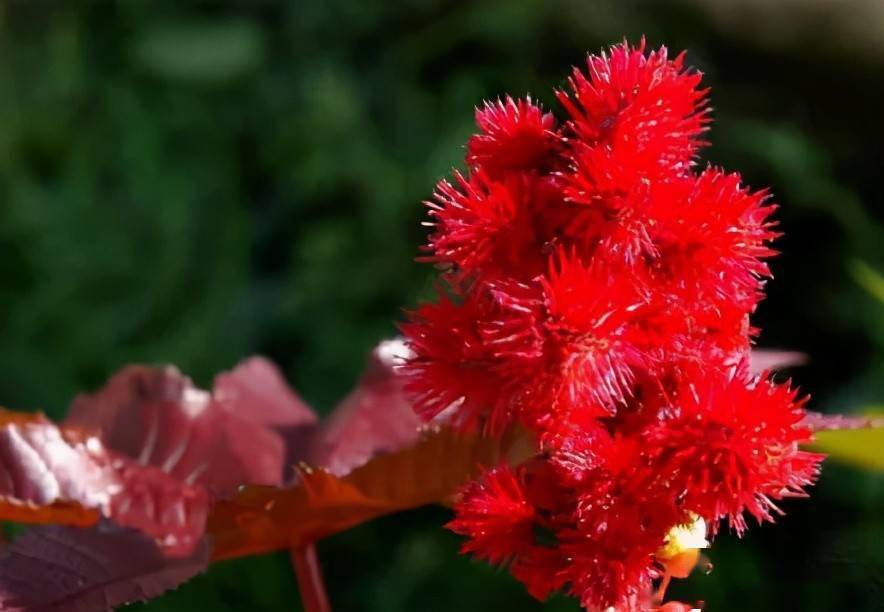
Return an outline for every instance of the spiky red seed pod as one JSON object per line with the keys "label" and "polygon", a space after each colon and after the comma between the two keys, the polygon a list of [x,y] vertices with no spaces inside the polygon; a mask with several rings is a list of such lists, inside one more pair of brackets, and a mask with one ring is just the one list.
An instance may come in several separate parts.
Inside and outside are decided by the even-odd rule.
{"label": "spiky red seed pod", "polygon": [[402,369],[406,379],[406,388],[412,395],[415,409],[423,419],[432,420],[453,406],[458,410],[452,420],[468,428],[477,427],[494,407],[505,410],[499,401],[504,381],[494,375],[494,369],[500,362],[486,345],[480,329],[481,321],[488,321],[491,304],[477,292],[462,296],[451,297],[441,290],[438,302],[424,304],[409,316],[409,321],[400,325],[415,355]]}
{"label": "spiky red seed pod", "polygon": [[530,388],[538,371],[542,368],[545,341],[539,321],[542,311],[541,288],[512,281],[500,281],[495,283],[478,282],[462,286],[440,286],[438,302],[424,304],[409,316],[409,320],[400,326],[415,355],[400,369],[406,378],[406,389],[411,392],[415,409],[428,422],[444,412],[450,424],[468,429],[478,428],[495,435],[523,416],[526,388]]}
{"label": "spiky red seed pod", "polygon": [[766,260],[776,253],[768,244],[778,235],[769,219],[775,207],[767,204],[767,192],[751,192],[742,185],[738,174],[728,174],[716,168],[708,168],[693,179],[660,184],[652,213],[653,224],[649,231],[654,252],[649,256],[651,273],[661,284],[661,291],[673,293],[685,301],[722,301],[742,305],[749,314],[761,296],[761,281],[771,275]]}
{"label": "spiky red seed pod", "polygon": [[469,537],[460,548],[465,553],[470,553],[493,564],[507,563],[517,556],[525,553],[534,546],[534,526],[536,519],[535,509],[529,502],[523,485],[513,470],[509,466],[503,465],[483,473],[481,478],[469,484],[461,491],[457,517],[446,526],[455,532]]}
{"label": "spiky red seed pod", "polygon": [[433,200],[426,203],[430,211],[432,232],[427,249],[430,253],[424,260],[450,265],[456,278],[488,278],[507,277],[527,280],[543,272],[551,249],[567,228],[549,227],[553,218],[562,218],[561,227],[571,222],[555,179],[529,174],[512,174],[496,180],[481,170],[468,177],[457,173],[454,184],[444,180],[438,184]]}
{"label": "spiky red seed pod", "polygon": [[507,95],[504,100],[485,103],[483,107],[475,109],[476,123],[481,131],[469,139],[466,160],[470,167],[480,168],[490,176],[497,178],[510,171],[528,170],[540,171],[549,170],[555,158],[553,154],[559,146],[559,137],[555,130],[555,119],[552,113],[547,113],[529,97],[518,101]]}
{"label": "spiky red seed pod", "polygon": [[650,457],[659,477],[673,488],[687,509],[707,519],[714,530],[717,520],[726,518],[738,534],[746,530],[745,511],[760,522],[773,520],[773,515],[779,513],[774,501],[804,495],[804,489],[815,481],[822,456],[799,449],[799,444],[811,442],[811,431],[804,423],[804,400],[787,384],[777,384],[764,377],[746,381],[745,367],[729,373],[697,370],[685,379],[675,395],[670,415],[650,427],[644,434]]}
{"label": "spiky red seed pod", "polygon": [[745,362],[757,331],[748,320],[762,296],[775,232],[765,192],[748,191],[737,175],[711,168],[698,172],[693,166],[709,116],[699,74],[683,68],[683,55],[671,60],[665,48],[646,53],[643,42],[635,49],[625,43],[587,61],[587,72],[573,71],[569,92],[557,94],[569,117],[561,127],[533,101],[506,99],[477,109],[478,132],[467,145],[467,173],[439,183],[430,211],[432,229],[425,259],[443,267],[440,300],[420,307],[402,327],[415,354],[404,369],[417,411],[426,419],[445,417],[453,424],[499,433],[518,421],[538,434],[538,456],[515,468],[497,468],[463,490],[451,528],[469,538],[464,550],[507,567],[537,598],[566,587],[591,611],[669,609],[652,596],[652,581],[672,577],[668,539],[675,529],[705,517],[713,525],[726,517],[739,532],[745,528],[744,511],[763,521],[772,518],[778,498],[802,493],[815,477],[820,457],[797,448],[808,439],[802,402],[789,387],[747,377]]}
{"label": "spiky red seed pod", "polygon": [[646,53],[643,40],[635,49],[626,43],[612,47],[608,53],[587,56],[587,73],[575,68],[569,80],[570,92],[558,91],[558,99],[571,117],[568,126],[575,139],[591,147],[602,146],[610,149],[621,165],[639,174],[654,177],[667,172],[684,172],[689,168],[698,148],[705,144],[700,138],[707,122],[705,90],[699,88],[701,74],[683,69],[684,54],[671,60],[665,47]]}
{"label": "spiky red seed pod", "polygon": [[567,560],[556,547],[554,541],[543,541],[553,537],[558,516],[571,514],[568,510],[561,510],[571,502],[565,490],[559,487],[550,468],[540,461],[532,461],[516,468],[503,465],[487,471],[477,480],[464,486],[458,494],[457,517],[447,524],[447,528],[468,538],[462,546],[462,552],[472,554],[493,564],[508,566],[513,575],[523,582],[533,596],[541,600],[564,585],[559,574],[567,564]]}
{"label": "spiky red seed pod", "polygon": [[607,537],[603,541],[580,539],[574,544],[565,540],[561,547],[563,551],[572,561],[563,571],[561,578],[568,585],[568,592],[579,599],[585,609],[599,612],[614,609],[618,612],[644,612],[651,606],[652,581],[658,577],[653,558],[654,549],[649,547],[646,540],[633,541],[619,534]]}
{"label": "spiky red seed pod", "polygon": [[562,192],[567,202],[574,204],[584,220],[583,225],[589,239],[600,244],[604,253],[615,262],[620,259],[632,265],[643,253],[651,252],[653,246],[649,233],[649,218],[653,203],[647,178],[622,165],[612,154],[611,150],[601,147],[592,147],[576,142],[571,149],[570,171],[561,173]]}
{"label": "spiky red seed pod", "polygon": [[568,255],[560,248],[547,275],[541,280],[546,308],[546,326],[549,336],[546,348],[547,358],[553,364],[553,374],[560,384],[559,400],[569,409],[596,405],[612,409],[618,403],[623,403],[630,392],[633,368],[641,365],[643,357],[633,335],[635,321],[642,315],[647,303],[631,280],[612,273],[602,265],[582,263],[573,251]]}

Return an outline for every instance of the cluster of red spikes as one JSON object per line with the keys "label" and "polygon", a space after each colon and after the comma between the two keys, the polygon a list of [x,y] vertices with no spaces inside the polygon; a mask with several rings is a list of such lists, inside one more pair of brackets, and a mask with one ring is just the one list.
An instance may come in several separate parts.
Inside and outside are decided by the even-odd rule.
{"label": "cluster of red spikes", "polygon": [[588,60],[586,71],[575,69],[557,99],[566,114],[561,122],[530,98],[486,103],[476,114],[479,132],[467,142],[466,171],[439,183],[429,206],[431,232],[425,259],[441,268],[437,302],[420,305],[402,328],[415,355],[405,367],[417,410],[426,420],[441,419],[496,435],[517,424],[536,434],[537,456],[518,466],[497,466],[463,489],[450,528],[468,537],[463,550],[508,568],[538,599],[563,589],[578,597],[587,610],[645,610],[661,603],[653,598],[654,583],[666,574],[661,552],[674,528],[704,520],[714,534],[722,520],[742,534],[747,514],[762,522],[779,512],[775,501],[800,494],[816,477],[820,457],[797,448],[812,435],[804,420],[803,401],[789,385],[749,373],[748,356],[755,331],[748,321],[762,297],[775,230],[766,193],[746,189],[738,175],[695,164],[710,115],[699,73],[683,67],[683,55],[671,60],[665,48],[651,51],[624,43]]}

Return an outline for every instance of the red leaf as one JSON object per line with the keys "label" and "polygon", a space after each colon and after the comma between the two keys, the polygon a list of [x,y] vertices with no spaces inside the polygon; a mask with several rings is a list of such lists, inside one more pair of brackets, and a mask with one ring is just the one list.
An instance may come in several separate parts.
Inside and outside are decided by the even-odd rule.
{"label": "red leaf", "polygon": [[[128,366],[112,377],[103,389],[92,395],[80,395],[74,401],[65,424],[96,432],[108,447],[134,458],[141,463],[156,466],[182,482],[206,486],[215,496],[230,496],[244,483],[279,484],[282,478],[284,449],[282,438],[263,424],[266,419],[283,423],[282,411],[293,410],[292,420],[305,420],[304,407],[291,402],[291,392],[279,386],[263,362],[254,360],[251,365],[220,378],[223,399],[219,402],[210,394],[197,388],[174,367]],[[257,374],[261,380],[270,382],[272,391],[258,392],[260,381],[249,382],[248,374]],[[250,412],[250,406],[259,412]]]}
{"label": "red leaf", "polygon": [[204,541],[186,558],[168,559],[152,540],[143,534],[116,526],[109,522],[102,522],[90,529],[79,529],[54,526],[31,529],[11,544],[0,558],[0,612],[91,612],[97,610],[109,610],[118,605],[153,598],[179,585],[204,570],[208,560],[208,547]]}
{"label": "red leaf", "polygon": [[284,446],[283,469],[280,480],[275,482],[255,481],[264,484],[276,484],[290,480],[293,466],[300,461],[308,459],[309,448],[316,431],[318,418],[298,394],[289,387],[279,369],[270,361],[262,357],[252,357],[242,362],[231,371],[217,375],[214,385],[214,397],[222,407],[230,413],[270,428],[282,438]]}
{"label": "red leaf", "polygon": [[155,538],[168,556],[185,556],[191,553],[204,534],[209,505],[208,495],[203,487],[183,484],[159,469],[151,466],[143,466],[124,461],[118,461],[117,466],[120,478],[119,492],[111,497],[110,507],[106,514],[122,526],[134,528]]}
{"label": "red leaf", "polygon": [[121,525],[137,528],[154,537],[172,555],[189,555],[204,530],[208,501],[203,489],[184,485],[156,468],[138,465],[130,459],[107,450],[97,438],[79,436],[66,432],[38,414],[30,417],[4,411],[0,417],[0,518],[23,523],[50,523],[89,525],[98,519],[100,513],[113,518]]}
{"label": "red leaf", "polygon": [[835,414],[826,414],[808,411],[804,420],[804,424],[816,432],[821,431],[842,430],[863,429],[884,428],[884,416],[854,416]]}
{"label": "red leaf", "polygon": [[214,399],[228,412],[263,425],[285,428],[315,424],[318,418],[300,396],[288,386],[282,374],[274,364],[263,357],[255,356],[243,361],[232,370],[218,375],[214,384]]}
{"label": "red leaf", "polygon": [[794,351],[786,351],[766,349],[753,349],[750,353],[750,370],[754,373],[760,373],[769,370],[777,370],[795,366],[804,365],[807,361],[807,355],[803,353]]}
{"label": "red leaf", "polygon": [[414,447],[377,457],[342,478],[325,471],[302,468],[301,483],[289,488],[263,487],[245,487],[234,499],[214,505],[207,529],[213,540],[213,558],[217,560],[267,552],[302,545],[341,531],[381,515],[443,501],[453,494],[459,485],[479,472],[482,468],[500,462],[510,447],[510,439],[485,438],[444,429],[429,433]]}
{"label": "red leaf", "polygon": [[99,514],[96,508],[108,500],[108,492],[117,482],[114,474],[96,463],[86,451],[85,447],[74,448],[62,437],[61,432],[41,415],[31,415],[2,411],[0,415],[0,519],[25,523],[57,523],[75,525],[89,525],[98,520]]}
{"label": "red leaf", "polygon": [[333,475],[341,476],[366,463],[377,454],[393,452],[416,444],[420,437],[421,421],[414,412],[403,388],[403,380],[395,368],[408,356],[409,352],[402,339],[392,339],[380,343],[371,354],[367,369],[358,385],[340,404],[321,426],[312,443],[307,460],[310,465],[321,466]]}

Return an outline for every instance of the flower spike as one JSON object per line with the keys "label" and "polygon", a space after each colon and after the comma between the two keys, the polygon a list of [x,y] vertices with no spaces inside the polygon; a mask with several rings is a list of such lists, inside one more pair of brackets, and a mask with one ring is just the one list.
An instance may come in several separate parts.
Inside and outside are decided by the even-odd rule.
{"label": "flower spike", "polygon": [[780,514],[779,500],[802,495],[816,479],[822,456],[799,449],[813,437],[802,399],[793,387],[749,374],[750,346],[758,331],[749,322],[763,294],[777,233],[768,192],[746,188],[737,174],[695,167],[710,117],[700,73],[684,67],[684,53],[672,58],[665,47],[648,51],[643,40],[637,47],[624,42],[587,59],[585,70],[573,69],[566,90],[555,94],[566,114],[560,122],[530,98],[491,101],[475,111],[479,131],[467,142],[466,171],[439,183],[429,208],[431,230],[424,259],[442,267],[438,301],[420,306],[401,327],[414,354],[403,367],[418,415],[499,435],[514,427],[529,428],[537,441],[536,455],[520,465],[496,467],[461,490],[449,528],[466,537],[462,551],[507,568],[539,600],[564,589],[591,611],[690,610],[686,604],[662,601],[669,579],[687,575],[723,521],[741,535],[750,516],[761,522]]}

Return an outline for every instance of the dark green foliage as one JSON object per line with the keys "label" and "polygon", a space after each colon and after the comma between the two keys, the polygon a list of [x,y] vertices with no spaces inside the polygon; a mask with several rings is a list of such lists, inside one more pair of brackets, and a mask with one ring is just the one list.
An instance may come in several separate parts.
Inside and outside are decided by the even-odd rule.
{"label": "dark green foliage", "polygon": [[[250,352],[267,354],[282,365],[291,381],[320,412],[327,411],[352,385],[371,345],[392,333],[401,308],[425,295],[431,271],[412,262],[422,238],[420,201],[461,156],[475,104],[500,93],[548,92],[587,51],[644,32],[651,43],[689,49],[689,60],[706,72],[716,112],[709,161],[743,171],[750,185],[773,187],[786,237],[757,323],[766,331],[759,344],[806,351],[812,363],[794,376],[815,397],[813,408],[845,411],[884,400],[884,307],[849,276],[855,259],[884,271],[880,165],[884,155],[884,57],[848,54],[824,27],[815,40],[769,45],[698,10],[700,3],[403,0],[392,2],[258,0],[254,2],[81,2],[51,11],[45,3],[5,3],[0,13],[0,401],[13,408],[42,409],[57,417],[77,390],[95,388],[123,363],[172,361],[203,384]],[[723,533],[711,553],[716,570],[675,586],[674,595],[706,599],[711,610],[873,610],[883,605],[882,477],[831,467],[810,502],[794,502],[779,527],[753,530],[743,543]],[[539,610],[508,575],[456,555],[457,538],[441,529],[447,512],[432,510],[383,519],[320,545],[333,602],[344,612]],[[297,595],[284,555],[224,564],[143,610],[295,610]],[[547,610],[576,610],[563,598],[547,604]]]}

